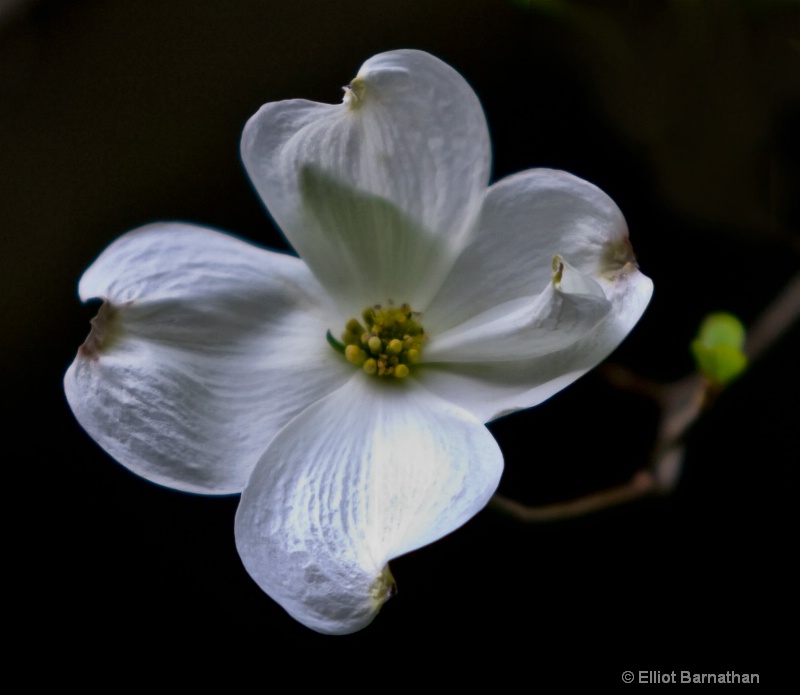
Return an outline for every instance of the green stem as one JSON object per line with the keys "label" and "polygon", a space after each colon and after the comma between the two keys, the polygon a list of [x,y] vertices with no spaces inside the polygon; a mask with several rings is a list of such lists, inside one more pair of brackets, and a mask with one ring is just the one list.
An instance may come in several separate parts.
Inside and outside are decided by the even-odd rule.
{"label": "green stem", "polygon": [[339,353],[344,354],[345,352],[345,345],[334,338],[330,330],[328,330],[326,334],[326,338],[330,346]]}

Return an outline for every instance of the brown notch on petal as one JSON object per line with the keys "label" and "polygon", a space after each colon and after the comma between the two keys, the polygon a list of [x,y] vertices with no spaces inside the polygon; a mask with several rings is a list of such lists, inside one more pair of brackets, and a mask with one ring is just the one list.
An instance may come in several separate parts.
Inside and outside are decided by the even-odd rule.
{"label": "brown notch on petal", "polygon": [[397,594],[397,584],[387,563],[370,588],[370,594],[377,611],[388,600]]}
{"label": "brown notch on petal", "polygon": [[600,272],[613,280],[623,270],[623,274],[638,267],[632,245],[627,235],[623,239],[612,242],[605,246],[600,261]]}
{"label": "brown notch on petal", "polygon": [[107,349],[111,341],[118,331],[118,309],[105,299],[96,315],[90,322],[92,326],[89,334],[84,342],[79,348],[79,355],[92,360],[97,360],[103,351]]}

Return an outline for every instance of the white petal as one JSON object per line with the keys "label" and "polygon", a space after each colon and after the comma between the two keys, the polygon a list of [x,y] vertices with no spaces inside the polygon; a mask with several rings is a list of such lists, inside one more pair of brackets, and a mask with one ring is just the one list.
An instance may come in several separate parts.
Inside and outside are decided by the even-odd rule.
{"label": "white petal", "polygon": [[[360,292],[357,302],[404,301],[423,306],[441,283],[475,215],[489,177],[490,147],[485,118],[476,96],[460,75],[437,59],[421,51],[403,50],[376,55],[363,65],[341,105],[325,105],[299,100],[268,103],[247,123],[242,140],[242,156],[249,175],[273,217],[324,286],[343,303],[352,303],[353,283]],[[336,201],[340,194],[352,200]]]}
{"label": "white petal", "polygon": [[379,611],[389,588],[385,569],[388,560],[438,539],[463,524],[484,506],[497,487],[502,468],[502,453],[484,426],[464,411],[433,396],[411,379],[401,384],[385,383],[358,373],[345,387],[305,410],[278,434],[257,466],[243,494],[236,521],[236,543],[246,568],[263,589],[294,617],[316,631],[341,635],[364,628]]}
{"label": "white petal", "polygon": [[79,286],[82,300],[98,297],[106,299],[89,337],[65,376],[65,394],[79,422],[114,458],[134,472],[154,482],[181,490],[224,495],[241,491],[257,461],[276,432],[306,406],[340,386],[353,372],[325,341],[327,304],[321,289],[301,260],[267,251],[211,230],[176,223],[151,225],[126,234],[109,247],[85,273]]}
{"label": "white petal", "polygon": [[426,388],[469,411],[480,421],[487,422],[514,411],[537,405],[567,386],[607,357],[630,332],[643,313],[652,295],[653,285],[651,280],[638,271],[633,264],[628,264],[618,271],[614,277],[598,280],[613,308],[594,330],[567,348],[541,357],[525,360],[496,362],[419,365],[419,369]]}
{"label": "white petal", "polygon": [[617,206],[606,194],[591,184],[565,172],[540,169],[527,171],[499,181],[487,191],[479,219],[469,243],[457,261],[441,290],[425,312],[423,319],[426,329],[442,332],[495,307],[523,297],[538,297],[550,281],[553,256],[560,256],[581,274],[597,280],[612,266],[618,268],[631,259],[626,223]]}
{"label": "white petal", "polygon": [[536,357],[564,349],[590,332],[608,313],[611,306],[597,282],[579,273],[558,256],[554,260],[554,277],[539,297],[526,297],[509,301],[485,311],[442,334],[434,335],[424,354],[425,362],[464,362],[495,361]]}

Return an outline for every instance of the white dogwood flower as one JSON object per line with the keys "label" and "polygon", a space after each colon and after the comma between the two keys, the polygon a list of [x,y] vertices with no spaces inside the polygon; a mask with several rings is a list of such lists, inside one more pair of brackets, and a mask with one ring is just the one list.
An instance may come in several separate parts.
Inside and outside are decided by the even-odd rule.
{"label": "white dogwood flower", "polygon": [[234,529],[240,556],[252,577],[297,620],[322,633],[348,633],[367,626],[394,588],[387,562],[453,531],[484,507],[495,490],[503,467],[502,454],[483,422],[540,403],[604,359],[635,325],[649,301],[653,284],[637,270],[623,216],[610,198],[592,185],[564,172],[532,169],[488,186],[491,145],[478,98],[459,74],[429,54],[402,49],[368,59],[337,106],[294,100],[267,104],[247,123],[242,140],[243,161],[258,193],[300,258],[263,250],[217,232],[181,223],[154,224],[128,233],[106,249],[80,280],[80,298],[105,300],[65,379],[66,396],[80,424],[120,463],[149,480],[179,490],[209,494],[243,493]]}

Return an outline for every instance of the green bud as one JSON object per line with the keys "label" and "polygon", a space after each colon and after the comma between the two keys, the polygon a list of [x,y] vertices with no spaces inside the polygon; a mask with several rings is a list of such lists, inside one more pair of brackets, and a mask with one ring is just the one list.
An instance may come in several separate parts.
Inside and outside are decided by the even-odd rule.
{"label": "green bud", "polygon": [[707,315],[701,324],[697,338],[691,342],[691,350],[700,372],[711,381],[720,386],[725,386],[739,376],[747,368],[747,356],[741,351],[745,341],[745,330],[738,318],[728,313],[721,312]]}

